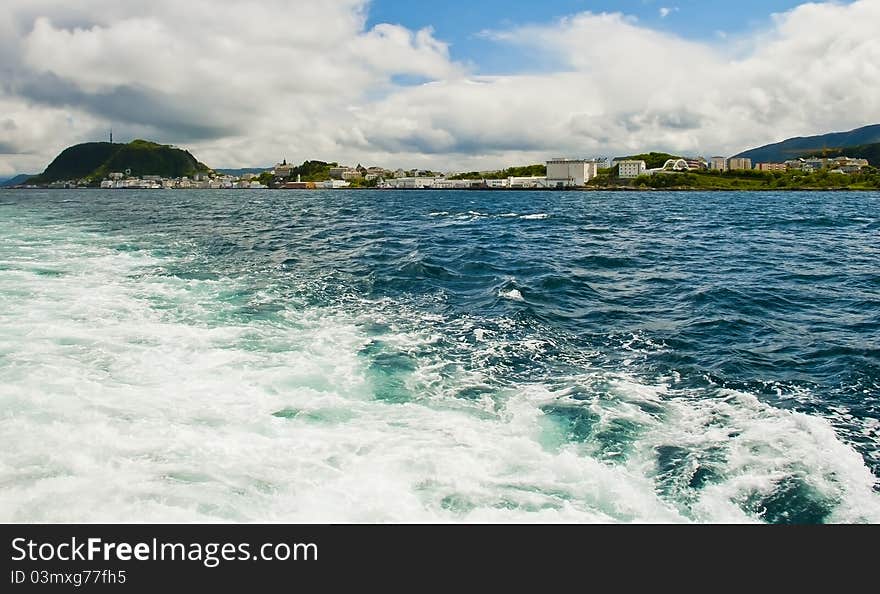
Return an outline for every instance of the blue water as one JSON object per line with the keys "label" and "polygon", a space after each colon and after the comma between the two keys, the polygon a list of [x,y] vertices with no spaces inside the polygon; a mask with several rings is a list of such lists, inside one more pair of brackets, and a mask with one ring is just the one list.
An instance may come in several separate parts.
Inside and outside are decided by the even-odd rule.
{"label": "blue water", "polygon": [[880,522],[880,193],[668,193],[155,191],[7,191],[0,193],[0,414],[0,519],[5,521],[600,522]]}

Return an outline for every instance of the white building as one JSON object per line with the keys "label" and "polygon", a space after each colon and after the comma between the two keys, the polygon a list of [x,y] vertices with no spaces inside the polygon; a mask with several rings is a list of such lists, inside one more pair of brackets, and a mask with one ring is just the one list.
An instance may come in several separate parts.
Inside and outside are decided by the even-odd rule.
{"label": "white building", "polygon": [[492,183],[500,181],[506,182],[506,180],[493,180],[473,179],[455,180],[443,178],[434,178],[433,188],[440,189],[453,189],[457,190],[474,188],[478,189],[486,187],[493,187]]}
{"label": "white building", "polygon": [[508,182],[507,187],[512,188],[533,188],[533,189],[550,187],[547,177],[540,177],[534,176],[532,177],[509,177],[507,181]]}
{"label": "white building", "polygon": [[439,180],[438,178],[430,177],[403,177],[386,180],[383,186],[384,188],[397,189],[416,189],[435,188]]}
{"label": "white building", "polygon": [[558,188],[567,187],[583,187],[598,174],[598,165],[596,161],[592,160],[582,160],[558,158],[547,161],[547,182],[549,187],[554,187]]}
{"label": "white building", "polygon": [[627,160],[618,162],[619,168],[619,172],[618,176],[623,179],[633,179],[645,174],[647,167],[646,162],[642,160]]}
{"label": "white building", "polygon": [[348,182],[343,180],[335,179],[331,179],[320,183],[319,187],[321,187],[324,189],[342,189],[350,187],[352,185]]}

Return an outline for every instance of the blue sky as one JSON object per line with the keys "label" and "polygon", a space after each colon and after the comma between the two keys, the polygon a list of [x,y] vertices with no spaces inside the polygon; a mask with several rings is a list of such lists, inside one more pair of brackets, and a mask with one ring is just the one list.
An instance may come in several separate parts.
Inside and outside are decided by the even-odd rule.
{"label": "blue sky", "polygon": [[[805,2],[794,0],[743,0],[724,2],[700,0],[551,0],[520,2],[509,0],[449,0],[433,3],[414,3],[410,0],[372,0],[368,24],[387,23],[400,24],[412,29],[432,27],[437,38],[450,44],[451,58],[470,64],[478,74],[507,74],[529,69],[530,63],[520,54],[503,45],[480,36],[480,32],[489,29],[505,29],[528,24],[546,24],[563,17],[583,12],[620,12],[636,18],[641,25],[690,39],[703,40],[718,39],[720,33],[734,35],[769,26],[771,14],[788,10]],[[661,9],[667,9],[666,16],[661,16]]]}

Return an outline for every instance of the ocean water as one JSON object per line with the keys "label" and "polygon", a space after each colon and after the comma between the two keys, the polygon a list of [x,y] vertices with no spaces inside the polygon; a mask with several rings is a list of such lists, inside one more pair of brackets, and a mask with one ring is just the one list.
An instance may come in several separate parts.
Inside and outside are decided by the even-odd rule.
{"label": "ocean water", "polygon": [[880,506],[880,193],[666,193],[154,191],[3,191],[0,202],[0,522],[250,522],[879,523]]}

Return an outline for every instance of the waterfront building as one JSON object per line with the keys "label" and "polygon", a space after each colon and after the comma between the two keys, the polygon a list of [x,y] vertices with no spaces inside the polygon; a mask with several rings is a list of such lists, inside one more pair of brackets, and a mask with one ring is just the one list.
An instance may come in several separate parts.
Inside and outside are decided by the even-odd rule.
{"label": "waterfront building", "polygon": [[547,177],[537,176],[532,176],[530,177],[509,177],[507,181],[507,187],[512,188],[528,188],[535,189],[553,187],[558,187],[558,186],[549,182]]}
{"label": "waterfront building", "polygon": [[342,180],[336,179],[332,179],[321,183],[317,186],[326,189],[342,189],[350,187],[350,182]]}
{"label": "waterfront building", "polygon": [[618,177],[625,179],[633,179],[645,174],[647,170],[646,162],[642,160],[625,160],[618,163],[619,170]]}
{"label": "waterfront building", "polygon": [[[422,189],[435,188],[442,180],[442,178],[426,177],[414,177],[404,177],[391,179],[386,181],[383,186],[384,188],[397,189]],[[474,180],[461,180],[472,184]]]}
{"label": "waterfront building", "polygon": [[710,169],[718,171],[728,171],[728,163],[727,158],[721,156],[711,157],[710,165]]}
{"label": "waterfront building", "polygon": [[590,160],[557,158],[547,161],[547,184],[551,187],[581,187],[586,186],[588,182],[596,176],[598,172],[598,163],[594,160]]}

